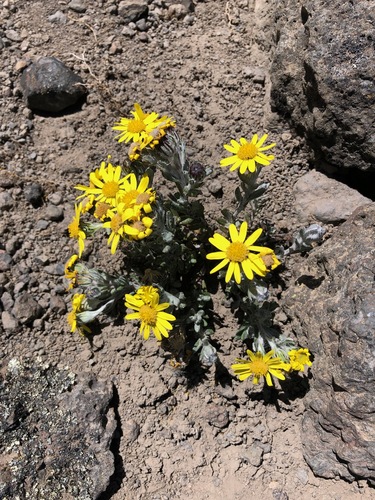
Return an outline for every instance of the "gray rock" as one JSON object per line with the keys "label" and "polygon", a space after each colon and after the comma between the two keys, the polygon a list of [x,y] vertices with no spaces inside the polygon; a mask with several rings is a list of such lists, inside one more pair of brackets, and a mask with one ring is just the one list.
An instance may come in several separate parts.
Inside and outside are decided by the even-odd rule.
{"label": "gray rock", "polygon": [[62,24],[66,24],[67,20],[67,18],[65,14],[61,11],[56,11],[56,13],[49,16],[48,15],[48,19],[51,23]]}
{"label": "gray rock", "polygon": [[41,316],[43,311],[41,307],[35,299],[28,292],[24,292],[20,296],[16,298],[12,313],[19,322],[26,325],[32,323],[33,321]]}
{"label": "gray rock", "polygon": [[50,303],[50,309],[60,315],[62,315],[66,313],[67,309],[66,303],[64,302],[63,298],[57,295],[53,295],[51,298]]}
{"label": "gray rock", "polygon": [[47,206],[45,212],[45,217],[47,220],[56,221],[54,222],[62,221],[64,217],[64,212],[62,208],[51,204]]}
{"label": "gray rock", "polygon": [[0,448],[3,455],[6,449],[7,459],[0,470],[0,498],[37,498],[41,499],[66,498],[75,498],[85,500],[97,499],[107,488],[114,470],[114,459],[109,447],[117,426],[113,409],[109,407],[113,396],[111,385],[106,382],[101,382],[87,375],[81,375],[78,379],[74,374],[46,365],[23,363],[13,358],[9,363],[6,376],[0,378],[0,384],[2,397],[0,403],[0,430],[2,437]]}
{"label": "gray rock", "polygon": [[5,31],[5,35],[7,39],[12,41],[15,42],[21,42],[22,40],[22,38],[18,32],[12,29],[9,29]]}
{"label": "gray rock", "polygon": [[30,202],[34,208],[40,207],[42,205],[43,201],[43,195],[44,195],[42,186],[38,183],[33,183],[33,184],[25,186],[24,191],[24,195],[26,199],[26,200]]}
{"label": "gray rock", "polygon": [[14,203],[14,201],[9,193],[5,191],[1,191],[3,192],[0,192],[0,212],[2,212],[7,211],[13,207]]}
{"label": "gray rock", "polygon": [[305,222],[309,221],[313,218],[325,223],[335,223],[344,221],[358,208],[372,202],[372,201],[344,184],[329,178],[322,173],[315,171],[310,171],[299,179],[294,186],[293,191],[295,198],[295,209],[300,221]]}
{"label": "gray rock", "polygon": [[221,406],[217,405],[209,405],[206,410],[206,417],[209,423],[215,427],[222,428],[220,429],[227,427],[229,423],[229,414],[227,409]]}
{"label": "gray rock", "polygon": [[71,1],[68,5],[69,9],[70,9],[78,13],[84,13],[87,9],[86,5],[85,4],[82,0],[71,0]]}
{"label": "gray rock", "polygon": [[339,0],[308,0],[302,4],[297,0],[281,0],[278,4],[276,29],[278,41],[270,73],[272,85],[271,94],[271,104],[305,136],[315,151],[316,156],[337,167],[352,167],[363,170],[375,170],[375,116],[373,112],[375,104],[375,66],[373,62],[373,31],[372,22],[375,5],[374,1],[364,2],[343,2]]}
{"label": "gray rock", "polygon": [[[9,331],[14,331],[18,329],[19,323],[9,311],[3,311],[1,314],[1,319],[4,330]],[[0,472],[0,476],[1,478],[1,474]]]}
{"label": "gray rock", "polygon": [[375,400],[374,352],[375,348],[375,266],[374,251],[375,229],[375,203],[358,210],[338,228],[331,238],[312,251],[303,264],[294,271],[293,279],[296,284],[290,287],[284,295],[284,310],[291,320],[291,325],[300,345],[308,347],[314,358],[311,372],[310,391],[305,399],[306,409],[302,424],[304,457],[315,474],[327,478],[341,477],[349,481],[363,478],[375,485],[375,429],[374,422]]}
{"label": "gray rock", "polygon": [[124,0],[119,3],[118,10],[118,15],[127,23],[139,21],[138,20],[143,17],[147,17],[148,11],[148,7],[147,0]]}
{"label": "gray rock", "polygon": [[77,103],[87,92],[83,84],[81,77],[73,72],[68,68],[59,60],[53,57],[42,57],[37,61],[28,66],[22,74],[20,82],[24,97],[27,105],[30,109],[56,113],[61,111]]}
{"label": "gray rock", "polygon": [[3,272],[8,270],[11,268],[13,260],[12,259],[11,255],[8,254],[8,253],[1,251],[0,252],[0,272]]}
{"label": "gray rock", "polygon": [[186,11],[187,12],[193,12],[195,9],[195,5],[193,1],[194,0],[164,0],[163,3],[168,7],[172,5],[182,5]]}
{"label": "gray rock", "polygon": [[122,424],[123,439],[127,442],[125,443],[130,444],[134,442],[138,437],[140,433],[140,427],[138,423],[134,420],[130,419],[126,421]]}
{"label": "gray rock", "polygon": [[4,291],[1,297],[0,301],[4,310],[6,311],[10,311],[12,308],[14,304],[14,301],[12,296],[8,291]]}
{"label": "gray rock", "polygon": [[9,238],[6,242],[5,247],[6,252],[11,255],[14,255],[17,250],[22,246],[22,236],[18,235],[14,235]]}

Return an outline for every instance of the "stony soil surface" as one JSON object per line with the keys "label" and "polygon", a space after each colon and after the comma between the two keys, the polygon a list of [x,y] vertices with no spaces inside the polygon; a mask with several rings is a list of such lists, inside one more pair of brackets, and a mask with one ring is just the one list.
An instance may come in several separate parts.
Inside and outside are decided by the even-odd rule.
{"label": "stony soil surface", "polygon": [[[77,372],[90,371],[100,379],[112,380],[118,393],[118,414],[122,434],[116,450],[116,475],[105,497],[117,500],[206,499],[309,499],[337,500],[374,498],[374,493],[364,482],[352,484],[315,478],[303,460],[299,425],[304,409],[303,396],[307,384],[273,393],[232,378],[228,369],[235,357],[243,354],[243,344],[232,340],[238,326],[220,297],[216,299],[221,322],[216,334],[222,368],[199,370],[196,366],[183,370],[176,368],[154,338],[144,343],[137,330],[119,320],[102,322],[102,330],[91,345],[85,338],[70,333],[66,320],[69,300],[63,276],[64,262],[76,250],[66,231],[74,212],[75,184],[87,182],[89,172],[111,153],[114,164],[121,164],[126,149],[114,141],[111,126],[121,116],[128,116],[134,102],[139,102],[146,110],[173,115],[194,159],[212,167],[211,189],[204,188],[208,214],[216,214],[230,200],[235,178],[222,171],[218,165],[223,153],[222,145],[232,138],[266,132],[277,143],[276,160],[263,174],[271,183],[261,217],[273,222],[282,234],[298,229],[293,206],[292,186],[308,168],[308,155],[301,140],[269,108],[269,68],[274,42],[273,15],[278,3],[265,0],[209,0],[196,3],[195,12],[178,18],[177,12],[163,8],[163,1],[151,1],[148,22],[129,27],[118,13],[116,0],[71,2],[83,8],[69,8],[67,1],[37,1],[5,0],[0,4],[1,30],[0,89],[1,93],[0,154],[1,217],[0,228],[0,286],[3,311],[12,311],[16,320],[5,314],[1,325],[0,356],[3,364],[13,356],[37,358]],[[87,102],[79,109],[55,117],[31,112],[23,103],[19,85],[20,72],[28,61],[40,56],[55,56],[82,76],[89,92]],[[93,265],[105,267],[113,262],[107,246],[90,245],[84,256]],[[57,11],[61,11],[67,22],[51,22]],[[292,258],[286,263],[283,278],[287,285]],[[36,301],[25,301],[27,291]]]}

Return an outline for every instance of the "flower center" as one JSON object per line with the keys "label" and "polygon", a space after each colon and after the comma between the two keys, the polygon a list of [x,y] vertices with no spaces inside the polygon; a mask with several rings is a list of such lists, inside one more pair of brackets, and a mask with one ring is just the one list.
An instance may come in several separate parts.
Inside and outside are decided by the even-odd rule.
{"label": "flower center", "polygon": [[78,238],[79,236],[79,223],[75,218],[68,227],[70,237],[74,238]]}
{"label": "flower center", "polygon": [[250,364],[250,369],[253,374],[257,376],[265,376],[268,372],[269,371],[268,366],[263,360],[255,360],[257,361],[252,361]]}
{"label": "flower center", "polygon": [[111,220],[110,226],[112,231],[116,233],[120,230],[123,224],[123,221],[121,215],[115,213]]}
{"label": "flower center", "polygon": [[119,190],[119,186],[118,182],[114,181],[105,182],[102,188],[102,194],[107,198],[114,198],[118,192]]}
{"label": "flower center", "polygon": [[135,120],[130,120],[128,124],[128,132],[133,133],[139,133],[145,130],[145,125],[143,121],[134,119]]}
{"label": "flower center", "polygon": [[273,266],[274,262],[273,255],[271,254],[264,254],[266,255],[262,255],[261,258],[262,259],[264,263],[267,268],[271,268]]}
{"label": "flower center", "polygon": [[134,222],[133,227],[139,231],[139,232],[143,232],[146,229],[144,224],[143,224],[141,220],[139,220]]}
{"label": "flower center", "polygon": [[226,255],[229,260],[233,262],[242,262],[247,258],[248,254],[248,250],[245,244],[241,242],[235,242],[231,243],[226,251]]}
{"label": "flower center", "polygon": [[105,216],[107,212],[110,207],[110,205],[106,203],[102,202],[98,202],[96,205],[95,216],[100,219]]}
{"label": "flower center", "polygon": [[255,158],[258,153],[258,149],[254,144],[250,143],[246,143],[246,144],[241,145],[237,153],[238,158],[241,160],[247,160]]}
{"label": "flower center", "polygon": [[141,306],[139,310],[140,318],[142,322],[148,325],[153,326],[156,324],[157,316],[157,312],[154,308],[149,305],[146,304]]}
{"label": "flower center", "polygon": [[136,204],[146,204],[148,203],[150,198],[150,194],[145,192],[146,193],[141,193],[137,196],[136,200]]}

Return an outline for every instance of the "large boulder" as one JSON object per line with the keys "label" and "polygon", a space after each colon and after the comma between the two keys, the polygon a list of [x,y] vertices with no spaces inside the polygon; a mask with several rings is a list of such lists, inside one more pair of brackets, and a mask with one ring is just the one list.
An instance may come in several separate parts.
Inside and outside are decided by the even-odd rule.
{"label": "large boulder", "polygon": [[26,104],[30,109],[40,111],[56,113],[60,112],[76,104],[87,94],[87,90],[83,83],[82,78],[71,70],[63,63],[55,57],[42,57],[34,62],[23,71],[20,82]]}
{"label": "large boulder", "polygon": [[27,498],[50,499],[75,498],[85,500],[97,499],[108,488],[114,469],[114,459],[110,447],[117,424],[111,403],[113,396],[112,384],[98,381],[87,375],[78,377],[66,370],[59,370],[51,366],[12,359],[7,366],[1,366],[0,377],[0,453],[4,459],[0,462],[0,498]]}
{"label": "large boulder", "polygon": [[310,390],[306,398],[306,409],[302,425],[304,457],[315,474],[327,478],[341,477],[349,481],[366,479],[375,486],[375,372],[374,368],[375,334],[375,203],[360,208],[344,223],[339,227],[331,238],[310,253],[303,265],[293,271],[295,285],[289,288],[285,295],[284,310],[291,320],[291,324],[300,344],[309,348],[314,357]]}
{"label": "large boulder", "polygon": [[304,135],[315,152],[317,158],[323,168],[338,167],[356,168],[365,171],[375,171],[375,116],[374,112],[375,98],[374,34],[373,29],[375,6],[375,0],[369,0],[365,2],[344,2],[340,0],[307,0],[303,2],[299,0],[280,0],[277,11],[276,36],[277,44],[271,69],[271,105],[295,126],[298,132]]}

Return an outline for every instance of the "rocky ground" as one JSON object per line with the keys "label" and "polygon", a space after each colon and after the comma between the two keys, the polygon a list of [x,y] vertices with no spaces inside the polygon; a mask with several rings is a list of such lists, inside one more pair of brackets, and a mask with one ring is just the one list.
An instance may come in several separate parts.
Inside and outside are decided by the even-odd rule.
{"label": "rocky ground", "polygon": [[[117,471],[102,498],[155,500],[162,499],[253,499],[292,500],[301,498],[342,499],[374,499],[374,492],[363,482],[351,483],[314,477],[303,459],[299,424],[304,411],[305,378],[299,387],[276,394],[233,378],[227,370],[235,357],[243,354],[243,344],[232,340],[238,326],[220,297],[215,298],[222,323],[215,335],[223,368],[181,370],[173,364],[154,338],[145,343],[135,329],[119,320],[103,322],[101,333],[90,343],[82,336],[70,334],[66,318],[70,299],[63,276],[65,262],[75,249],[66,229],[74,213],[75,184],[86,183],[88,174],[111,154],[113,163],[120,165],[126,154],[125,147],[115,142],[111,125],[122,116],[127,116],[136,101],[146,110],[174,115],[191,157],[214,169],[203,191],[208,214],[217,214],[229,201],[234,188],[233,178],[218,167],[223,153],[223,144],[236,137],[269,132],[271,140],[277,143],[276,160],[262,174],[271,184],[262,211],[263,220],[270,220],[283,235],[301,227],[294,206],[293,185],[309,168],[309,155],[301,139],[269,109],[269,65],[272,58],[275,36],[272,18],[278,3],[265,0],[197,1],[193,12],[186,1],[179,8],[161,0],[150,1],[148,16],[129,24],[124,3],[115,0],[88,2],[84,0],[37,2],[3,0],[0,6],[1,95],[0,154],[0,283],[2,316],[0,357],[3,370],[11,358],[36,360],[77,373],[85,373],[114,384],[118,434],[112,449]],[[69,112],[54,114],[33,112],[25,105],[20,86],[21,71],[39,56],[55,56],[82,77],[88,93],[85,104]],[[92,266],[117,265],[106,246],[89,245],[83,256]],[[296,256],[286,262],[282,278],[287,285],[293,263],[304,257]],[[280,312],[279,321],[288,334],[286,319]],[[335,228],[327,227],[327,237]]]}

